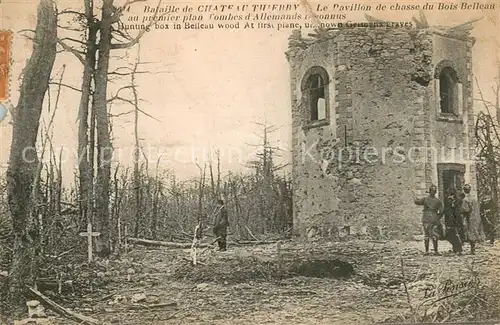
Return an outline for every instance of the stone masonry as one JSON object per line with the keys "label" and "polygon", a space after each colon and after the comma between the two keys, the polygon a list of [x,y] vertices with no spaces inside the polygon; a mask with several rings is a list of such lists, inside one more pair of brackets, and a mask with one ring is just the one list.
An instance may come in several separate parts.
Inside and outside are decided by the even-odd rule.
{"label": "stone masonry", "polygon": [[[298,235],[336,236],[338,229],[347,226],[353,230],[381,226],[400,234],[416,234],[420,232],[421,207],[413,205],[414,198],[424,196],[431,184],[437,185],[440,197],[443,191],[442,170],[462,170],[464,179],[476,192],[476,179],[473,152],[474,145],[472,101],[472,47],[475,40],[467,34],[448,34],[439,28],[385,28],[358,27],[329,31],[314,39],[303,38],[300,31],[292,31],[286,56],[290,64],[293,144],[294,229]],[[325,87],[326,119],[311,120],[307,91],[306,78],[319,68],[327,78]],[[452,69],[456,74],[455,103],[455,114],[446,114],[441,111],[440,73],[445,68]]]}

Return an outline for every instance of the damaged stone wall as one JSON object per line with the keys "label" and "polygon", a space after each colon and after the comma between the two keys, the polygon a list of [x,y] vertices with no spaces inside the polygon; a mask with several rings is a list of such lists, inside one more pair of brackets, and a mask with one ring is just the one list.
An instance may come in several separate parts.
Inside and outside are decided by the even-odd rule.
{"label": "damaged stone wall", "polygon": [[[471,45],[470,40],[458,40],[438,35],[431,29],[352,28],[332,31],[318,40],[308,41],[301,38],[300,31],[294,31],[290,39],[290,46],[287,56],[290,64],[292,104],[294,213],[294,230],[300,235],[336,236],[339,228],[346,226],[356,230],[383,226],[398,234],[411,234],[420,232],[421,207],[413,205],[413,197],[425,195],[428,186],[438,183],[436,162],[456,162],[452,157],[443,159],[419,148],[436,146],[445,148],[446,153],[461,143],[468,146],[473,138],[472,123]],[[444,65],[452,63],[460,76],[464,99],[462,122],[438,120],[439,96],[435,97],[436,85],[435,67],[442,61]],[[309,106],[302,91],[303,79],[309,69],[316,66],[324,68],[330,77],[326,99],[329,110],[328,119],[319,124],[309,122]],[[473,163],[458,161],[467,165],[466,179],[475,187],[475,171]]]}

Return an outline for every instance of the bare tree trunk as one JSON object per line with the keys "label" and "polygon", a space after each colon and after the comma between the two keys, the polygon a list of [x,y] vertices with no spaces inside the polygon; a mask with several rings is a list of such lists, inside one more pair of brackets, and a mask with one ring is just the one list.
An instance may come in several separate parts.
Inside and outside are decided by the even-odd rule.
{"label": "bare tree trunk", "polygon": [[97,29],[93,20],[93,0],[85,0],[85,14],[87,22],[88,35],[86,43],[86,50],[82,80],[82,94],[80,100],[78,117],[79,121],[78,140],[78,156],[79,170],[80,192],[80,211],[81,219],[80,226],[86,225],[88,222],[92,222],[93,200],[93,174],[91,164],[93,164],[93,155],[89,156],[89,145],[93,147],[95,143],[89,141],[89,136],[88,132],[89,126],[88,122],[89,116],[89,107],[92,82],[92,78],[95,68],[96,40]]}
{"label": "bare tree trunk", "polygon": [[57,169],[57,173],[56,194],[57,192],[56,201],[56,215],[58,218],[61,214],[62,209],[61,204],[63,188],[62,181],[63,183],[62,168],[62,149],[59,156],[59,159]]}
{"label": "bare tree trunk", "polygon": [[109,59],[111,47],[111,39],[113,7],[113,0],[104,0],[102,7],[102,17],[99,28],[100,36],[98,55],[97,68],[95,75],[95,95],[94,106],[96,114],[97,137],[98,147],[97,157],[98,157],[96,181],[96,194],[95,198],[97,231],[101,233],[97,241],[97,253],[101,256],[108,256],[110,252],[109,220],[109,192],[111,172],[111,163],[113,152],[110,136],[110,130],[109,119],[107,109],[107,85],[108,79]]}
{"label": "bare tree trunk", "polygon": [[213,169],[213,164],[212,159],[210,159],[209,164],[210,179],[211,183],[211,187],[212,195],[213,199],[217,199],[216,188],[214,176]]}
{"label": "bare tree trunk", "polygon": [[111,247],[112,251],[118,251],[121,246],[120,217],[117,213],[118,209],[119,185],[118,177],[119,165],[115,169],[113,179],[114,197],[111,216],[112,226],[111,237],[113,238]]}
{"label": "bare tree trunk", "polygon": [[134,221],[135,222],[134,229],[134,237],[138,237],[141,218],[141,178],[138,159],[139,159],[139,149],[138,145],[134,149],[134,169],[133,173],[134,195],[134,206],[135,210]]}
{"label": "bare tree trunk", "polygon": [[206,171],[206,164],[205,164],[203,169],[198,165],[197,165],[200,171],[200,177],[198,191],[198,209],[197,224],[201,226],[197,230],[196,238],[202,238],[202,231],[204,226],[203,223],[204,218],[203,217],[203,195],[205,187]]}
{"label": "bare tree trunk", "polygon": [[497,165],[495,159],[495,154],[491,137],[490,135],[491,133],[490,127],[496,127],[493,125],[493,120],[490,115],[486,123],[486,141],[487,159],[487,163],[491,171],[490,183],[492,199],[493,204],[492,215],[494,216],[494,220],[490,220],[495,228],[497,224],[497,217],[498,206],[497,208],[498,200],[498,174]]}
{"label": "bare tree trunk", "polygon": [[140,50],[139,48],[137,60],[134,66],[131,76],[131,83],[133,95],[134,111],[134,137],[135,141],[134,146],[134,171],[133,175],[134,179],[135,207],[135,223],[134,236],[138,237],[141,218],[141,207],[142,203],[141,196],[141,183],[139,166],[140,148],[139,134],[138,130],[139,118],[138,95],[135,83],[135,74],[137,71],[140,60]]}
{"label": "bare tree trunk", "polygon": [[[124,229],[126,226],[126,220],[124,223],[121,214],[121,204],[123,199],[126,195],[128,175],[128,167],[122,175],[122,187],[120,193],[117,184],[115,188],[116,193],[115,210],[117,217],[117,227],[118,243],[120,250],[124,247],[124,237],[123,239],[124,231],[122,234],[122,228]],[[124,227],[121,226],[124,225]]]}
{"label": "bare tree trunk", "polygon": [[216,153],[217,161],[217,178],[216,191],[216,195],[218,199],[220,196],[221,178],[220,159],[220,151],[218,148]]}
{"label": "bare tree trunk", "polygon": [[13,132],[7,176],[8,188],[7,186],[8,200],[12,218],[14,237],[14,244],[13,259],[9,281],[10,291],[13,302],[20,304],[25,282],[32,282],[37,270],[36,260],[33,246],[36,242],[36,231],[33,227],[33,222],[30,217],[31,197],[32,187],[38,163],[35,148],[43,104],[56,54],[57,36],[57,19],[53,2],[49,0],[41,0],[38,8],[36,28],[32,55],[25,69],[20,92],[20,98],[14,114]]}
{"label": "bare tree trunk", "polygon": [[159,178],[159,165],[161,157],[157,160],[156,166],[155,187],[155,191],[153,205],[153,211],[151,229],[152,238],[155,240],[157,239],[158,217],[158,214],[159,198],[161,194],[161,182]]}
{"label": "bare tree trunk", "polygon": [[[94,104],[95,100],[93,97],[93,102],[90,108],[90,120],[89,139],[88,152],[89,150],[88,159],[88,166],[89,170],[87,172],[88,180],[88,185],[89,193],[87,193],[87,208],[88,220],[93,222],[95,213],[95,181],[96,159],[96,149],[97,145],[96,140],[96,108]],[[94,81],[94,88],[95,86],[95,79]]]}

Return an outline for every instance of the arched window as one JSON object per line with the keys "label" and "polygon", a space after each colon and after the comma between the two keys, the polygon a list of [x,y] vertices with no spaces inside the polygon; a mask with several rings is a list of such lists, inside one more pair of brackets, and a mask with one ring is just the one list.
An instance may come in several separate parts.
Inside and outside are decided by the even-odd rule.
{"label": "arched window", "polygon": [[328,97],[328,88],[329,78],[326,70],[320,67],[312,67],[306,74],[302,83],[302,92],[309,109],[310,122],[326,120],[329,116]]}
{"label": "arched window", "polygon": [[444,67],[441,71],[439,75],[439,84],[440,106],[440,112],[446,114],[451,114],[458,115],[459,95],[458,82],[457,73],[453,68],[449,67]]}

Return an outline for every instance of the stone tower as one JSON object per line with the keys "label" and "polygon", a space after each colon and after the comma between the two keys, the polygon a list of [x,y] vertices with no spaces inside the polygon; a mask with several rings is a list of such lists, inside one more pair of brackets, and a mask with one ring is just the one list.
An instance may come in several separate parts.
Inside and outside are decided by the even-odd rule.
{"label": "stone tower", "polygon": [[474,143],[472,96],[472,47],[475,41],[468,33],[436,28],[387,28],[356,27],[329,31],[313,39],[304,39],[299,31],[293,31],[286,54],[290,65],[293,143],[294,228],[299,235],[318,233],[324,236],[335,235],[337,228],[347,227],[352,230],[383,226],[398,233],[419,233],[421,208],[414,205],[414,198],[424,196],[432,183],[438,186],[438,194],[442,199],[445,189],[470,183],[476,196],[476,173],[473,153]]}

